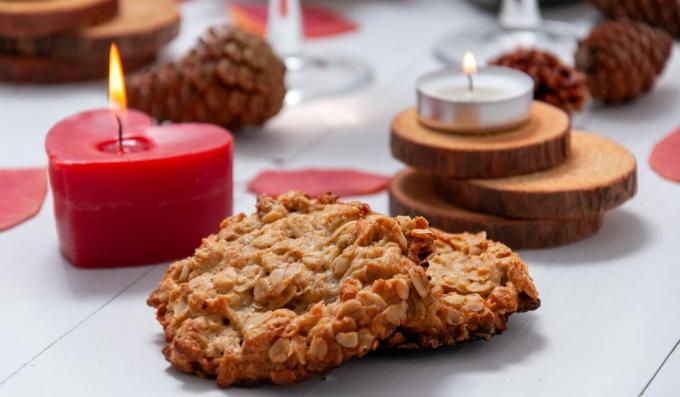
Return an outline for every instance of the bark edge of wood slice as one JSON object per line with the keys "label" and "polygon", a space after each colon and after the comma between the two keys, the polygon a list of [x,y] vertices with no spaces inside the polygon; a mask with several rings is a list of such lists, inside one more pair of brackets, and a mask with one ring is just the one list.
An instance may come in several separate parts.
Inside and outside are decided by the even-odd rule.
{"label": "bark edge of wood slice", "polygon": [[41,35],[81,28],[101,23],[116,16],[118,8],[118,0],[30,0],[16,1],[0,0],[0,36],[21,37]]}
{"label": "bark edge of wood slice", "polygon": [[44,36],[20,38],[0,37],[0,52],[22,56],[30,56],[60,58],[76,58],[85,56],[96,57],[108,57],[108,50],[111,43],[115,42],[123,58],[130,57],[140,57],[156,53],[166,44],[176,37],[179,32],[180,22],[180,15],[176,0],[119,0],[119,12],[114,18],[99,25],[88,27],[75,32],[54,34]]}
{"label": "bark edge of wood slice", "polygon": [[542,102],[535,101],[532,107],[529,122],[509,131],[480,135],[468,134],[464,135],[445,132],[427,127],[420,123],[415,108],[409,108],[399,113],[393,120],[391,126],[391,150],[394,157],[412,167],[438,175],[460,178],[496,178],[529,173],[557,166],[565,160],[568,153],[571,128],[570,118],[564,111]]}
{"label": "bark edge of wood slice", "polygon": [[572,131],[570,154],[565,162],[551,169],[529,174],[499,179],[482,179],[466,180],[441,177],[435,177],[435,185],[441,196],[455,204],[470,210],[512,218],[529,219],[558,219],[583,217],[615,208],[632,198],[637,192],[637,167],[635,157],[623,146],[608,138],[580,131]]}
{"label": "bark edge of wood slice", "polygon": [[[108,76],[108,59],[104,58],[61,60],[46,58],[6,56],[0,55],[0,81],[24,84],[54,84],[103,79]],[[124,71],[131,72],[140,69],[154,62],[156,56],[152,54],[138,58],[129,57],[122,59]]]}
{"label": "bark edge of wood slice", "polygon": [[435,190],[433,176],[410,169],[399,171],[392,179],[389,190],[390,216],[405,215],[426,217],[432,226],[452,233],[485,231],[488,238],[501,242],[515,249],[529,249],[546,248],[563,245],[578,241],[595,234],[602,225],[604,214],[600,213],[578,218],[545,220],[523,220],[506,218],[469,211],[456,206],[441,198]]}

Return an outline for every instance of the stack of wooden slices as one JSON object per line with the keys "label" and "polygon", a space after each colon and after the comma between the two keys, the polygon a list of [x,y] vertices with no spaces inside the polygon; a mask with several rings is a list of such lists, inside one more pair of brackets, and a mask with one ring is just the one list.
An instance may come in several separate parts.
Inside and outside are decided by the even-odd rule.
{"label": "stack of wooden slices", "polygon": [[470,134],[460,135],[432,129],[419,123],[416,109],[408,109],[397,115],[392,124],[391,147],[394,156],[411,167],[398,173],[392,180],[390,188],[390,207],[392,215],[406,214],[426,216],[432,225],[450,232],[486,231],[489,238],[503,242],[515,248],[541,248],[565,244],[590,236],[600,229],[605,211],[621,205],[636,193],[636,162],[634,156],[624,147],[607,138],[581,131],[572,131],[569,116],[557,108],[541,102],[534,102],[529,122],[517,128],[493,134]]}
{"label": "stack of wooden slices", "polygon": [[25,83],[54,83],[84,80],[105,77],[108,69],[108,49],[111,43],[116,43],[120,50],[124,66],[128,70],[137,69],[152,62],[161,48],[179,33],[180,16],[175,0],[0,0],[0,80]]}

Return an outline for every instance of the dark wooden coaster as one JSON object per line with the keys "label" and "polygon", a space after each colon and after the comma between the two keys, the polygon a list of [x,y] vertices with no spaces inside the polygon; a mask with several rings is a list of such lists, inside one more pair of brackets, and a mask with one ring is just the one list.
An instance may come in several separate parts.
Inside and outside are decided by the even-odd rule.
{"label": "dark wooden coaster", "polygon": [[[95,58],[87,59],[57,60],[48,58],[26,57],[0,56],[0,81],[18,83],[47,84],[73,82],[107,78],[108,74],[108,59],[104,58],[99,59]],[[141,58],[129,58],[122,59],[125,73],[140,69],[154,61],[156,55],[149,55]]]}
{"label": "dark wooden coaster", "polygon": [[156,53],[166,44],[176,37],[179,31],[180,21],[180,16],[176,0],[120,0],[119,11],[116,17],[102,24],[82,29],[71,33],[53,34],[47,36],[19,38],[7,37],[0,37],[0,52],[5,54],[57,58],[75,58],[87,56],[94,57],[107,57],[110,44],[115,41],[123,58],[132,57],[138,58]]}
{"label": "dark wooden coaster", "polygon": [[392,155],[412,167],[439,175],[460,178],[496,178],[529,173],[557,166],[565,160],[568,154],[571,125],[569,116],[560,109],[541,102],[534,102],[529,122],[513,130],[505,132],[482,135],[460,135],[428,128],[418,121],[416,110],[412,108],[401,112],[392,122],[391,145]]}
{"label": "dark wooden coaster", "polygon": [[0,36],[21,37],[42,35],[85,27],[101,23],[116,16],[119,0],[24,0],[20,1],[12,0],[0,0]]}
{"label": "dark wooden coaster", "polygon": [[603,213],[576,218],[557,220],[521,220],[499,217],[470,211],[457,207],[440,197],[435,190],[433,176],[408,169],[400,172],[392,178],[389,191],[390,201],[390,215],[395,216],[399,215],[422,216],[427,218],[432,226],[454,233],[486,231],[488,238],[505,243],[514,249],[531,248],[544,248],[566,244],[577,241],[592,235],[600,229],[603,219]]}
{"label": "dark wooden coaster", "polygon": [[435,184],[440,194],[452,203],[471,210],[514,218],[531,219],[575,218],[599,213],[617,207],[634,196],[637,188],[636,167],[635,157],[624,147],[607,138],[583,132],[573,131],[570,154],[566,161],[555,168],[526,175],[497,179],[483,179],[465,180],[442,177],[435,178]]}

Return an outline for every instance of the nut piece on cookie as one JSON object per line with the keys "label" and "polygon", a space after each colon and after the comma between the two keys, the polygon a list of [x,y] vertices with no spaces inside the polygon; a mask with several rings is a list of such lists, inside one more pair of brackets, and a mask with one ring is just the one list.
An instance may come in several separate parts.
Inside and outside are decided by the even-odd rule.
{"label": "nut piece on cookie", "polygon": [[282,384],[292,383],[329,371],[351,357],[360,357],[380,346],[434,347],[474,338],[488,338],[504,329],[508,314],[537,307],[537,292],[523,262],[505,246],[485,240],[482,235],[448,235],[430,228],[424,218],[390,217],[372,212],[368,205],[358,202],[339,203],[331,194],[312,199],[299,192],[291,192],[276,199],[260,195],[254,215],[238,214],[223,221],[217,234],[205,238],[194,256],[171,264],[147,303],[157,309],[157,317],[165,332],[166,345],[163,350],[167,359],[180,371],[214,377],[221,387],[267,382]]}

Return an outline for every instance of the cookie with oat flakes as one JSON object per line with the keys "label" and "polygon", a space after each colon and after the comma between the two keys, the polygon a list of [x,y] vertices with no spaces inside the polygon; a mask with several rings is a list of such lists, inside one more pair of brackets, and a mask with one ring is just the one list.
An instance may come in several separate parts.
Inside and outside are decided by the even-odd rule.
{"label": "cookie with oat flakes", "polygon": [[[205,239],[193,257],[172,263],[147,302],[155,307],[166,338],[165,357],[179,370],[204,376],[215,376],[219,386],[268,382],[283,384],[292,383],[329,371],[351,357],[360,357],[382,345],[409,347],[433,347],[470,338],[487,337],[504,328],[507,314],[532,306],[521,301],[537,302],[536,292],[523,264],[508,265],[514,260],[492,262],[488,271],[481,266],[472,269],[464,260],[483,261],[488,250],[481,236],[450,236],[431,229],[424,218],[390,217],[372,212],[368,205],[358,202],[340,203],[330,194],[314,200],[299,192],[292,192],[275,199],[265,196],[258,197],[257,212],[250,216],[239,214],[225,220],[218,233]],[[493,260],[507,258],[500,254]]]}
{"label": "cookie with oat flakes", "polygon": [[383,345],[404,348],[434,348],[477,339],[487,339],[506,330],[508,317],[513,313],[535,310],[540,306],[537,291],[525,265],[517,254],[504,244],[488,240],[484,233],[472,234],[448,234],[432,228],[432,251],[420,264],[426,271],[429,287],[428,294],[410,308],[405,321],[399,328]]}

